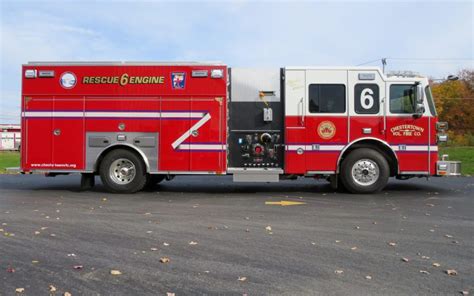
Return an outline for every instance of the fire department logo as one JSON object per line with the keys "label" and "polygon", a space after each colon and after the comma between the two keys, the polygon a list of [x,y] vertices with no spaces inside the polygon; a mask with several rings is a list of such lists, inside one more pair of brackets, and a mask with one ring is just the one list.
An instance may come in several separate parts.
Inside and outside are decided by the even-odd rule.
{"label": "fire department logo", "polygon": [[318,126],[317,130],[318,134],[321,138],[326,140],[329,139],[333,138],[336,132],[336,128],[334,124],[330,121],[322,121]]}
{"label": "fire department logo", "polygon": [[184,72],[173,72],[172,74],[171,72],[172,88],[175,89],[184,89],[185,87],[185,77],[186,77]]}
{"label": "fire department logo", "polygon": [[63,88],[67,89],[71,89],[72,88],[76,85],[77,81],[75,74],[71,72],[65,72],[61,74],[60,79],[60,84]]}

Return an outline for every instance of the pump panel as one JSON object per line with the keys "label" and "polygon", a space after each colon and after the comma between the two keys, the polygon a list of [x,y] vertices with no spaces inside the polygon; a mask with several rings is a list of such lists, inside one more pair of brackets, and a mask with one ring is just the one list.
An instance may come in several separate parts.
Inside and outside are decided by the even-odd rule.
{"label": "pump panel", "polygon": [[228,163],[230,168],[283,168],[283,128],[284,124],[282,91],[283,72],[279,69],[263,70],[235,68],[229,70],[231,82],[229,109],[229,116]]}

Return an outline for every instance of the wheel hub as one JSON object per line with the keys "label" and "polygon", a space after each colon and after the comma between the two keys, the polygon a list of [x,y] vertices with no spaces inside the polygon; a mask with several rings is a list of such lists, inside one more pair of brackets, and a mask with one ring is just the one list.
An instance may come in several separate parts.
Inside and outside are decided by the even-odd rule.
{"label": "wheel hub", "polygon": [[379,167],[375,161],[368,159],[361,159],[354,163],[351,173],[353,179],[358,185],[365,186],[369,186],[377,182],[378,178],[379,180],[380,172]]}
{"label": "wheel hub", "polygon": [[109,171],[109,175],[112,180],[116,183],[122,185],[128,184],[134,180],[136,173],[135,166],[131,160],[125,158],[121,158],[114,161],[111,165]]}

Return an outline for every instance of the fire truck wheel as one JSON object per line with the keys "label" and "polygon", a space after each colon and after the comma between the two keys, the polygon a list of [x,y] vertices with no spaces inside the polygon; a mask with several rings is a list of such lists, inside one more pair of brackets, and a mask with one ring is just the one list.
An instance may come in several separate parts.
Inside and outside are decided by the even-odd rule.
{"label": "fire truck wheel", "polygon": [[118,149],[110,152],[105,156],[100,165],[100,174],[102,182],[109,191],[117,193],[133,193],[143,189],[146,181],[146,171],[144,163],[137,154],[127,150]]}
{"label": "fire truck wheel", "polygon": [[352,193],[374,193],[382,190],[385,186],[387,184],[390,172],[388,162],[382,154],[375,150],[367,148],[360,148],[351,152],[343,161],[341,169],[341,180],[345,188]]}

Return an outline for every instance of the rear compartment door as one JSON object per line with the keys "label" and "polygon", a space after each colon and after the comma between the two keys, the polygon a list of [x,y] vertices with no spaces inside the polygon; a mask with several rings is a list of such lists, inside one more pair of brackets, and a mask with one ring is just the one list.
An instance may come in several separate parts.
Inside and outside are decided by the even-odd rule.
{"label": "rear compartment door", "polygon": [[194,114],[202,113],[200,117],[191,117],[191,135],[184,143],[184,145],[189,145],[190,157],[190,171],[220,172],[224,171],[225,153],[225,126],[222,124],[225,119],[225,102],[223,97],[213,97],[209,98],[193,98],[191,102],[191,109]]}
{"label": "rear compartment door", "polygon": [[84,149],[85,138],[84,127],[85,123],[84,118],[84,97],[79,96],[75,97],[54,97],[54,108],[52,126],[52,160],[55,170],[83,170],[85,156]]}
{"label": "rear compartment door", "polygon": [[190,167],[190,162],[189,145],[184,144],[189,140],[191,130],[191,119],[194,123],[198,120],[203,117],[202,112],[191,112],[191,98],[162,98],[160,102],[161,118],[160,123],[159,166],[159,171],[189,171]]}
{"label": "rear compartment door", "polygon": [[22,169],[26,170],[35,169],[48,169],[52,168],[52,122],[53,100],[52,96],[23,96],[22,142]]}

